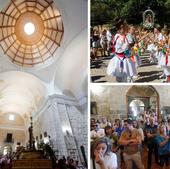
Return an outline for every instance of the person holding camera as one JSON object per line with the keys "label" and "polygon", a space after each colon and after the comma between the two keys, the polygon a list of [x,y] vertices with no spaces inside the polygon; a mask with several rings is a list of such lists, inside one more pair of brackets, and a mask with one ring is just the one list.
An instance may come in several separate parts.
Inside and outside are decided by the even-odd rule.
{"label": "person holding camera", "polygon": [[127,169],[132,169],[134,163],[138,169],[144,169],[144,166],[141,160],[140,147],[142,138],[140,133],[137,129],[133,128],[133,121],[130,119],[128,119],[124,121],[124,127],[125,129],[121,135],[119,140],[119,144],[123,146],[124,148],[123,152],[123,156],[126,166]]}

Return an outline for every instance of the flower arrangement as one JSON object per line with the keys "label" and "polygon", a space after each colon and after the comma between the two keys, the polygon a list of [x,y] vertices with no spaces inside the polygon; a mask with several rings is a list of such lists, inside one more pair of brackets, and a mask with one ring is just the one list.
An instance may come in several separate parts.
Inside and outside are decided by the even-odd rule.
{"label": "flower arrangement", "polygon": [[143,22],[143,27],[149,30],[152,29],[153,29],[154,25],[153,23],[149,22],[145,22],[144,24]]}

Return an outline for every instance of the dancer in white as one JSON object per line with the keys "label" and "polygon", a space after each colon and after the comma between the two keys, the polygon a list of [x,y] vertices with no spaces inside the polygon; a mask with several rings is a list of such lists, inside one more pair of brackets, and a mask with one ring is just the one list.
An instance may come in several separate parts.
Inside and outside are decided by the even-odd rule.
{"label": "dancer in white", "polygon": [[141,61],[139,56],[137,52],[138,48],[137,50],[137,40],[135,36],[136,36],[135,33],[135,28],[132,24],[131,26],[130,24],[128,32],[126,38],[127,36],[128,42],[129,44],[132,49],[132,53],[133,55],[131,59],[135,64],[136,68],[141,65]]}
{"label": "dancer in white", "polygon": [[117,83],[118,82],[133,82],[133,76],[137,75],[136,74],[136,70],[135,63],[130,59],[131,55],[131,48],[127,38],[126,35],[128,27],[126,23],[122,20],[120,19],[118,20],[117,21],[116,27],[117,29],[117,33],[114,38],[115,52],[114,57],[111,59],[107,68],[107,74],[110,75],[116,76]]}
{"label": "dancer in white", "polygon": [[161,29],[159,25],[156,25],[154,28],[154,32],[153,32],[154,34],[152,38],[151,36],[151,39],[150,43],[147,48],[147,49],[150,53],[150,59],[151,63],[155,63],[157,58],[158,62],[158,65],[160,65],[161,53],[160,54],[158,50],[158,46],[163,40],[164,42],[165,38],[161,32]]}
{"label": "dancer in white", "polygon": [[160,64],[163,68],[163,74],[162,77],[164,74],[166,78],[164,78],[166,79],[162,81],[165,82],[170,82],[170,50],[167,44],[164,44],[160,52],[161,54]]}

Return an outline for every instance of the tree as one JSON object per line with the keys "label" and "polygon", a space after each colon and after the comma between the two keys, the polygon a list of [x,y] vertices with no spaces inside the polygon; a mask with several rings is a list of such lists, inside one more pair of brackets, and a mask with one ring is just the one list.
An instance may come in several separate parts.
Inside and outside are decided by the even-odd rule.
{"label": "tree", "polygon": [[112,0],[92,0],[91,3],[91,25],[93,26],[97,25],[101,25],[109,23],[111,23],[115,17],[120,16],[121,4],[121,0],[120,1]]}
{"label": "tree", "polygon": [[170,0],[149,0],[151,1],[145,0],[118,0],[120,1],[114,0],[91,0],[91,22],[92,26],[97,25],[110,24],[114,24],[114,20],[116,17],[120,17],[125,19],[130,23],[134,24],[138,24],[142,23],[142,13],[150,7],[153,11],[155,14],[156,22],[160,23],[161,24],[168,23],[166,24],[170,23],[170,16],[169,18],[170,12]]}

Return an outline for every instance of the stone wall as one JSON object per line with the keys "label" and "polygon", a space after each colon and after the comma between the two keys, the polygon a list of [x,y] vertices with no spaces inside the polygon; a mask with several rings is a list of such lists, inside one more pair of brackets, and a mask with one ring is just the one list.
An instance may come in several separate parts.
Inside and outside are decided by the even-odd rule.
{"label": "stone wall", "polygon": [[157,91],[158,91],[160,100],[160,108],[163,106],[170,106],[170,101],[169,103],[170,97],[170,86],[168,85],[166,86],[161,87],[159,86],[154,86]]}
{"label": "stone wall", "polygon": [[70,122],[72,130],[76,145],[76,147],[78,151],[78,156],[80,156],[82,160],[82,154],[80,150],[80,146],[84,146],[85,148],[86,156],[87,154],[87,145],[88,133],[87,116],[87,110],[85,110],[81,112],[80,113],[79,107],[67,105],[67,109],[68,115]]}
{"label": "stone wall", "polygon": [[97,118],[102,118],[100,117],[105,116],[109,118],[110,118],[111,115],[110,112],[111,114],[110,109],[110,101],[109,92],[110,92],[109,88],[105,87],[107,88],[104,88],[104,91],[102,87],[101,90],[102,91],[92,92],[91,93],[91,100],[89,101],[94,102],[96,102],[97,108],[97,115],[92,115],[92,117],[97,116]]}
{"label": "stone wall", "polygon": [[126,98],[126,94],[129,88],[129,86],[115,86],[111,88],[110,89],[109,95],[110,99],[110,109],[112,116],[113,119],[120,118],[127,118],[127,107]]}
{"label": "stone wall", "polygon": [[[107,86],[101,85],[102,89],[103,90],[97,91],[97,92],[92,89],[91,92],[91,101],[96,102],[97,104],[97,111],[98,111],[97,115],[91,115],[91,117],[95,117],[95,118],[99,119],[103,116],[107,117],[107,118],[112,120],[116,118],[127,118],[127,106],[126,95],[128,91],[132,86],[130,85],[117,85]],[[170,101],[169,103],[170,98],[170,94],[169,96],[170,90],[170,86],[161,85],[163,86],[152,85],[158,93],[159,95],[159,107],[160,109],[165,106],[170,106]]]}
{"label": "stone wall", "polygon": [[[81,107],[80,103],[75,98],[58,95],[52,95],[54,96],[50,96],[45,106],[41,111],[34,115],[33,120],[34,118],[34,136],[38,136],[46,131],[51,137],[53,144],[53,149],[58,157],[60,158],[64,155],[65,156],[71,156],[76,159],[81,156],[81,159],[80,159],[83,163],[83,159],[81,155],[80,147],[81,145],[85,146],[86,154],[87,156],[87,136],[88,138],[87,131],[87,98],[82,100],[84,100]],[[86,103],[86,107],[84,106]]]}
{"label": "stone wall", "polygon": [[111,120],[118,118],[125,118],[127,113],[126,110],[126,99],[125,94],[129,87],[130,86],[102,86],[103,89],[99,92],[95,92],[91,91],[91,101],[96,102],[97,104],[97,115],[93,115],[90,117],[96,117],[99,119],[103,116],[107,117],[110,121]]}

